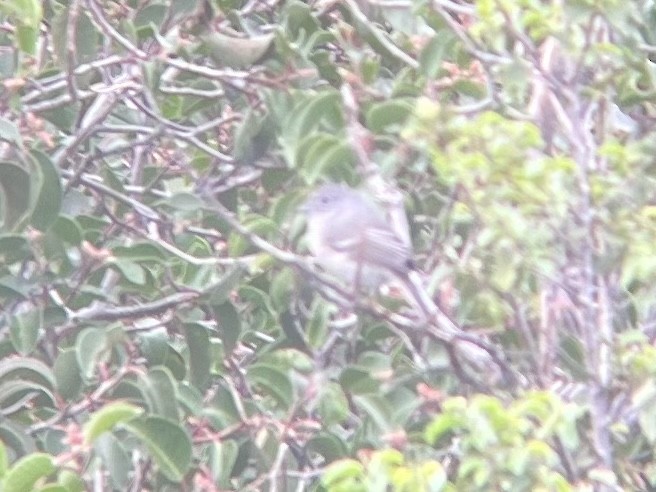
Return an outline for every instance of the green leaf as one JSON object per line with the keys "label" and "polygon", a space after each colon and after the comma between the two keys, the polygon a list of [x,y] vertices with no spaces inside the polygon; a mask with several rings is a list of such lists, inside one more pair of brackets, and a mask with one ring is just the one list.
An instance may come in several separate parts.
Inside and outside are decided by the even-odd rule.
{"label": "green leaf", "polygon": [[324,345],[328,335],[328,325],[331,309],[329,305],[317,296],[313,302],[309,320],[307,326],[306,336],[309,344],[313,349],[318,349]]}
{"label": "green leaf", "polygon": [[16,26],[16,34],[18,41],[18,45],[22,51],[30,55],[35,55],[36,53],[37,44],[39,33],[39,29],[31,26],[23,25],[20,24]]}
{"label": "green leaf", "polygon": [[301,350],[306,350],[307,346],[301,325],[298,323],[298,319],[286,308],[278,317],[278,322],[285,336],[285,345],[291,347]]}
{"label": "green leaf", "polygon": [[377,393],[380,389],[380,384],[371,377],[368,371],[351,367],[344,369],[339,379],[342,386],[346,392],[351,392],[357,394]]}
{"label": "green leaf", "polygon": [[455,44],[455,36],[448,31],[442,30],[439,34],[432,37],[432,38],[421,51],[419,58],[420,70],[426,76],[432,78],[436,77],[442,70],[442,65],[448,50],[452,50]]}
{"label": "green leaf", "polygon": [[[75,28],[75,51],[78,64],[89,62],[94,59],[97,55],[99,44],[99,34],[84,8],[80,8]],[[61,8],[53,18],[51,30],[52,34],[52,45],[56,63],[61,68],[65,69],[69,60],[68,51],[68,38],[69,28],[68,24],[69,18],[69,5],[64,8]]]}
{"label": "green leaf", "polygon": [[397,130],[403,126],[408,118],[413,112],[414,106],[409,100],[393,99],[391,100],[372,104],[366,112],[366,121],[367,127],[376,133],[381,133],[387,131],[393,131]]}
{"label": "green leaf", "polygon": [[260,390],[266,393],[273,398],[284,408],[288,408],[292,403],[294,397],[292,384],[288,375],[275,366],[267,364],[254,364],[248,369],[247,374],[249,380],[260,388]]}
{"label": "green leaf", "polygon": [[168,343],[168,338],[165,332],[157,331],[147,332],[140,335],[138,339],[138,343],[142,354],[146,358],[148,365],[153,366],[165,364],[169,348]]}
{"label": "green leaf", "polygon": [[233,150],[234,157],[237,161],[247,163],[252,163],[264,156],[274,140],[276,135],[277,126],[270,114],[262,115],[253,110],[248,110],[245,115],[243,120],[236,130],[234,139]]}
{"label": "green leaf", "polygon": [[97,438],[94,443],[94,450],[102,461],[115,488],[119,490],[127,490],[129,483],[131,473],[133,469],[130,456],[121,443],[114,435],[108,433],[104,433]]}
{"label": "green leaf", "polygon": [[24,25],[32,26],[36,28],[40,23],[42,18],[43,12],[40,0],[19,0],[5,1],[7,0],[0,2],[0,12],[3,12],[10,16],[16,17],[18,21]]}
{"label": "green leaf", "polygon": [[177,424],[161,417],[152,416],[133,420],[123,424],[126,429],[140,439],[146,446],[163,474],[170,480],[174,482],[181,482],[191,465],[192,450],[190,438],[183,428]]}
{"label": "green leaf", "polygon": [[33,438],[28,433],[27,426],[22,425],[7,419],[0,424],[0,441],[8,448],[12,451],[15,456],[22,456],[36,451],[36,444]]}
{"label": "green leaf", "polygon": [[20,354],[25,356],[31,354],[36,346],[39,334],[43,327],[43,309],[38,308],[13,316],[10,322],[10,335],[13,345]]}
{"label": "green leaf", "polygon": [[58,394],[66,400],[72,400],[78,397],[83,383],[81,369],[78,362],[75,348],[71,347],[65,349],[60,352],[54,364],[53,369]]}
{"label": "green leaf", "polygon": [[117,425],[137,417],[143,413],[143,409],[128,403],[119,401],[108,404],[91,414],[90,418],[85,424],[83,429],[84,439],[87,444],[93,444],[99,436],[105,432],[110,431]]}
{"label": "green leaf", "polygon": [[23,145],[22,138],[19,131],[17,126],[11,121],[7,119],[0,117],[0,141],[5,141],[20,147]]}
{"label": "green leaf", "polygon": [[[269,218],[259,215],[252,215],[242,221],[244,226],[250,231],[261,236],[265,237],[277,234],[279,231],[277,224]],[[248,249],[249,245],[246,239],[240,235],[241,234],[234,233],[230,236],[228,248],[230,256],[234,257],[243,255]]]}
{"label": "green leaf", "polygon": [[197,415],[202,413],[204,404],[203,398],[201,392],[196,388],[182,381],[178,386],[178,399],[182,407],[182,411],[186,414],[190,414]]}
{"label": "green leaf", "polygon": [[41,152],[32,149],[32,155],[39,170],[41,181],[35,200],[35,204],[32,212],[31,223],[34,227],[42,231],[47,230],[56,220],[60,212],[62,200],[62,189],[59,174],[50,158]]}
{"label": "green leaf", "polygon": [[35,489],[35,492],[71,492],[68,488],[63,485],[59,484],[47,484],[37,489]]}
{"label": "green leaf", "polygon": [[180,14],[192,13],[197,3],[193,0],[172,0],[170,4],[170,12],[175,15]]}
{"label": "green leaf", "polygon": [[316,19],[310,6],[302,2],[294,0],[286,3],[286,7],[284,11],[285,17],[285,22],[284,27],[293,39],[299,36],[303,33],[307,34],[316,31],[320,26],[320,22]]}
{"label": "green leaf", "polygon": [[167,345],[167,349],[165,355],[164,367],[170,371],[170,373],[176,381],[182,381],[186,374],[186,364],[184,359],[178,350],[177,350],[170,345]]}
{"label": "green leaf", "polygon": [[294,282],[295,272],[290,268],[284,268],[273,276],[270,287],[270,298],[273,309],[277,312],[283,312],[287,310],[291,302],[292,294],[294,290]]}
{"label": "green leaf", "polygon": [[176,394],[177,394],[176,383],[171,372],[168,368],[159,366],[152,369],[146,374],[139,376],[139,386],[151,412],[173,420],[177,421],[179,417],[179,413]]}
{"label": "green leaf", "polygon": [[240,38],[227,36],[218,32],[213,32],[202,37],[204,45],[204,50],[218,66],[227,66],[235,68],[250,67],[261,59],[271,46],[274,36],[272,33],[246,38]]}
{"label": "green leaf", "polygon": [[37,481],[54,473],[56,469],[52,456],[44,453],[34,453],[22,458],[13,465],[6,475],[2,485],[3,492],[24,492],[32,490]]}
{"label": "green leaf", "polygon": [[345,395],[340,386],[334,383],[329,383],[320,389],[321,392],[318,407],[318,412],[324,425],[328,427],[334,424],[340,424],[349,416],[349,403]]}
{"label": "green leaf", "polygon": [[79,110],[79,103],[60,107],[57,107],[51,110],[44,111],[42,114],[45,120],[53,124],[60,130],[67,133],[71,131],[76,122],[77,111]]}
{"label": "green leaf", "polygon": [[111,396],[113,400],[121,400],[135,404],[139,406],[146,406],[146,402],[144,398],[140,387],[137,380],[130,379],[122,379],[111,392]]}
{"label": "green leaf", "polygon": [[316,95],[308,101],[304,100],[299,102],[294,109],[289,115],[285,123],[284,134],[285,138],[293,142],[297,142],[319,126],[323,122],[327,123],[329,127],[335,128],[343,126],[343,120],[341,112],[341,98],[338,92],[334,90],[327,90]]}
{"label": "green leaf", "polygon": [[463,426],[462,417],[450,413],[446,413],[437,416],[426,428],[424,433],[424,437],[427,442],[433,445],[437,443],[440,438],[448,433],[460,430]]}
{"label": "green leaf", "polygon": [[205,204],[203,200],[195,194],[186,192],[180,192],[174,194],[166,200],[166,204],[175,209],[182,211],[196,211],[203,208]]}
{"label": "green leaf", "polygon": [[0,440],[0,481],[5,476],[9,468],[9,462],[6,445]]}
{"label": "green leaf", "polygon": [[70,245],[78,245],[82,242],[83,236],[82,228],[77,221],[70,217],[59,215],[57,218],[50,231],[56,235],[62,241]]}
{"label": "green leaf", "polygon": [[24,216],[28,213],[30,205],[30,191],[31,185],[30,174],[22,167],[9,162],[0,162],[0,210],[5,230],[10,230],[14,228]]}
{"label": "green leaf", "polygon": [[321,479],[322,485],[332,491],[331,487],[338,486],[340,482],[342,482],[348,479],[354,479],[363,478],[365,471],[364,466],[358,461],[351,459],[342,459],[332,463],[325,469]]}
{"label": "green leaf", "polygon": [[210,380],[211,356],[211,347],[208,329],[203,325],[196,323],[187,323],[184,327],[186,340],[189,353],[189,375],[191,383],[200,390],[205,390]]}
{"label": "green leaf", "polygon": [[0,407],[5,415],[13,414],[33,405],[44,408],[54,406],[55,398],[52,392],[47,388],[40,384],[31,381],[15,380],[3,380],[0,384]]}
{"label": "green leaf", "polygon": [[244,405],[245,401],[235,392],[231,391],[223,381],[219,379],[216,388],[216,393],[209,403],[204,406],[202,413],[203,417],[208,419],[214,425],[218,427],[223,427],[240,422],[239,407]]}
{"label": "green leaf", "polygon": [[307,447],[309,451],[321,455],[328,463],[344,457],[348,454],[348,451],[344,441],[336,436],[326,432],[321,432],[308,441]]}
{"label": "green leaf", "polygon": [[178,350],[167,344],[164,362],[164,366],[170,371],[171,375],[177,381],[182,381],[185,377],[187,373],[187,366],[184,359]]}
{"label": "green leaf", "polygon": [[97,368],[105,359],[108,349],[108,343],[105,330],[97,328],[87,328],[78,335],[76,342],[76,355],[78,364],[81,369],[82,379],[87,380],[92,379],[96,372]]}
{"label": "green leaf", "polygon": [[212,310],[218,326],[219,336],[223,342],[224,352],[227,355],[233,351],[241,335],[241,318],[238,311],[232,303],[225,302],[217,305],[212,305]]}
{"label": "green leaf", "polygon": [[32,382],[42,386],[49,390],[53,389],[55,385],[54,377],[50,368],[45,364],[39,360],[27,357],[13,357],[0,360],[0,381],[14,379]]}
{"label": "green leaf", "polygon": [[209,297],[210,302],[213,304],[221,304],[228,300],[230,295],[237,286],[242,278],[244,272],[242,267],[236,266],[226,272],[219,281],[205,288],[205,295]]}
{"label": "green leaf", "polygon": [[376,425],[381,433],[391,432],[394,428],[394,424],[392,420],[392,409],[388,401],[378,395],[354,395],[353,398],[354,403],[369,416]]}
{"label": "green leaf", "polygon": [[336,181],[340,180],[348,182],[352,181],[351,174],[356,161],[355,156],[349,144],[345,142],[340,142],[315,157],[311,156],[308,157],[308,165],[301,170],[308,183],[313,184],[317,182],[323,177],[327,176]]}
{"label": "green leaf", "polygon": [[82,477],[76,473],[70,470],[65,469],[60,471],[58,478],[58,482],[65,487],[67,492],[84,492],[86,489],[86,485]]}
{"label": "green leaf", "polygon": [[636,408],[642,408],[638,413],[638,423],[642,432],[650,444],[656,443],[656,414],[653,403],[656,399],[656,384],[651,380],[639,387],[633,397]]}
{"label": "green leaf", "polygon": [[12,50],[5,50],[4,52],[0,52],[0,79],[7,79],[11,78],[15,74],[17,67],[15,56]]}
{"label": "green leaf", "polygon": [[225,440],[214,443],[210,449],[210,464],[212,473],[212,477],[219,487],[230,488],[230,477],[239,453],[239,447],[236,441],[232,440]]}
{"label": "green leaf", "polygon": [[132,261],[116,258],[112,263],[119,271],[125,279],[134,284],[143,286],[146,282],[146,273],[141,265]]}
{"label": "green leaf", "polygon": [[15,300],[21,299],[22,300],[26,298],[29,292],[29,288],[25,284],[25,283],[13,275],[9,275],[0,277],[0,298]]}
{"label": "green leaf", "polygon": [[146,6],[142,9],[138,10],[134,18],[134,25],[138,28],[148,27],[151,23],[158,27],[164,21],[166,14],[166,7],[161,4],[152,4]]}
{"label": "green leaf", "polygon": [[160,263],[167,258],[160,248],[150,243],[136,243],[129,246],[117,246],[112,249],[112,253],[114,257],[128,260],[139,261],[151,261]]}
{"label": "green leaf", "polygon": [[9,264],[27,259],[31,254],[28,242],[24,235],[12,234],[8,234],[0,236],[0,263]]}

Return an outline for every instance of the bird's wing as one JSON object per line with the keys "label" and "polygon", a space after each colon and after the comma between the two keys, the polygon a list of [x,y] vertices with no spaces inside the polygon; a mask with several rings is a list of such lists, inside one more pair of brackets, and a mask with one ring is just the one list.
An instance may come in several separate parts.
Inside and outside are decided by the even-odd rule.
{"label": "bird's wing", "polygon": [[359,195],[355,195],[349,198],[352,202],[346,210],[342,211],[339,217],[335,217],[329,228],[324,232],[324,239],[334,251],[344,253],[354,261],[363,265],[368,264],[401,274],[407,273],[412,257],[411,247],[403,242],[390,227],[380,210]]}
{"label": "bird's wing", "polygon": [[367,228],[363,234],[363,241],[362,250],[368,262],[394,271],[398,273],[406,273],[410,267],[412,259],[412,251],[391,229],[385,228]]}
{"label": "bird's wing", "polygon": [[355,230],[345,239],[331,241],[330,245],[333,250],[345,253],[355,261],[364,265],[368,264],[401,274],[405,274],[412,266],[412,250],[400,240],[392,230],[385,228],[374,228],[370,227],[363,230]]}

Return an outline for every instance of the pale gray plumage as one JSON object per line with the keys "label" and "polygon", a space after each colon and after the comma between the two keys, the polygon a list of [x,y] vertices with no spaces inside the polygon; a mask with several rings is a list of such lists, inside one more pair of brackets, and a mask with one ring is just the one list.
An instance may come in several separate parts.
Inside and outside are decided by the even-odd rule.
{"label": "pale gray plumage", "polygon": [[410,293],[411,300],[418,304],[424,313],[431,313],[434,306],[423,291],[416,277],[412,278],[414,266],[412,249],[393,231],[382,210],[362,193],[346,186],[337,184],[327,184],[312,193],[304,207],[307,217],[307,233],[308,247],[321,266],[329,272],[358,287],[374,288],[394,278],[398,279]]}

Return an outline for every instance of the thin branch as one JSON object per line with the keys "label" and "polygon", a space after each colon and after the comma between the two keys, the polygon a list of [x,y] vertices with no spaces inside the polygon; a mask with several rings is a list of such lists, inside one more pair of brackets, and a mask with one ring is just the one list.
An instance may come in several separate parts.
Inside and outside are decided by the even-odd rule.
{"label": "thin branch", "polygon": [[[67,83],[65,74],[60,74],[49,78],[39,79],[29,79],[29,83],[38,87],[22,97],[22,104],[28,103],[42,96],[46,93],[60,90],[66,87]],[[91,71],[110,66],[123,64],[131,60],[123,56],[117,55],[112,55],[105,58],[96,60],[80,65],[73,69],[73,76],[83,75]]]}
{"label": "thin branch", "polygon": [[167,85],[161,85],[158,89],[161,93],[172,95],[193,96],[216,100],[217,99],[225,96],[225,91],[221,88],[210,90],[205,90],[188,87],[178,87]]}
{"label": "thin branch", "polygon": [[387,36],[371,21],[367,17],[360,9],[356,1],[354,0],[345,0],[345,2],[348,6],[351,13],[357,22],[361,23],[366,28],[367,28],[377,41],[386,48],[388,52],[400,61],[414,69],[419,69],[419,63],[403,51],[387,38]]}
{"label": "thin branch", "polygon": [[68,11],[68,16],[66,33],[67,37],[66,42],[67,58],[66,62],[67,70],[66,75],[68,90],[71,97],[71,101],[75,102],[77,99],[78,88],[75,79],[74,70],[77,63],[77,25],[80,9],[80,0],[73,0],[70,5]]}
{"label": "thin branch", "polygon": [[434,8],[443,8],[450,11],[455,12],[455,13],[472,17],[478,17],[477,15],[476,8],[468,4],[460,4],[455,2],[451,0],[433,0]]}
{"label": "thin branch", "polygon": [[100,383],[94,391],[86,396],[83,401],[64,409],[48,419],[40,422],[31,426],[27,429],[27,433],[33,436],[46,429],[51,429],[58,423],[69,417],[76,415],[88,409],[97,402],[101,401],[103,397],[118,385],[126,375],[136,372],[134,368],[126,365],[119,368],[115,374],[110,378]]}
{"label": "thin branch", "polygon": [[[98,124],[106,119],[108,115],[112,112],[119,99],[114,93],[99,96],[89,109],[80,129],[71,140],[55,155],[54,161],[58,168],[62,168],[64,163],[74,150],[94,132]],[[71,182],[75,183],[75,176]]]}
{"label": "thin branch", "polygon": [[[128,205],[134,209],[138,213],[149,219],[155,220],[159,220],[160,216],[156,211],[133,198],[119,192],[99,182],[97,177],[87,174],[83,174],[79,176],[78,180],[86,186],[104,194],[110,196],[118,201]],[[71,171],[63,170],[61,172],[63,176],[71,179],[75,176]]]}
{"label": "thin branch", "polygon": [[459,23],[455,20],[451,14],[444,9],[440,2],[434,2],[433,6],[447,24],[451,30],[460,40],[463,44],[464,48],[474,57],[484,63],[502,63],[507,64],[512,63],[512,58],[486,52],[478,47],[474,40],[472,40]]}
{"label": "thin branch", "polygon": [[[224,163],[231,163],[235,160],[230,156],[219,151],[199,140],[195,135],[196,131],[187,129],[187,128],[170,121],[156,113],[140,101],[133,97],[132,101],[139,109],[157,121],[165,125],[169,133],[179,139],[187,142],[195,146]],[[178,130],[174,128],[178,126]]]}
{"label": "thin branch", "polygon": [[101,7],[95,0],[86,0],[86,4],[90,11],[94,20],[105,34],[115,41],[133,55],[142,60],[146,60],[148,57],[147,53],[146,53],[135,46],[115,29],[109,23],[105,17]]}
{"label": "thin branch", "polygon": [[151,302],[147,302],[132,306],[116,306],[103,303],[96,303],[89,307],[69,312],[69,318],[72,323],[79,323],[91,320],[98,321],[114,321],[124,319],[133,319],[159,315],[172,308],[178,308],[183,304],[195,301],[202,295],[200,292],[191,292],[178,292]]}

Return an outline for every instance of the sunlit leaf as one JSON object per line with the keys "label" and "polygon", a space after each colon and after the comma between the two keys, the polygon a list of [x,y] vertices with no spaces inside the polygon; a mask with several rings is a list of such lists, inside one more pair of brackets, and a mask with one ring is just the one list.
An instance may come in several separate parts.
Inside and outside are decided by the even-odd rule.
{"label": "sunlit leaf", "polygon": [[115,426],[121,423],[126,422],[140,415],[143,411],[142,409],[133,405],[119,401],[106,405],[91,415],[91,417],[84,427],[84,438],[87,443],[92,444],[105,432],[112,430]]}
{"label": "sunlit leaf", "polygon": [[26,456],[13,465],[7,473],[3,481],[3,491],[12,492],[23,492],[31,490],[38,480],[52,474],[56,469],[53,458],[45,453],[34,453]]}

